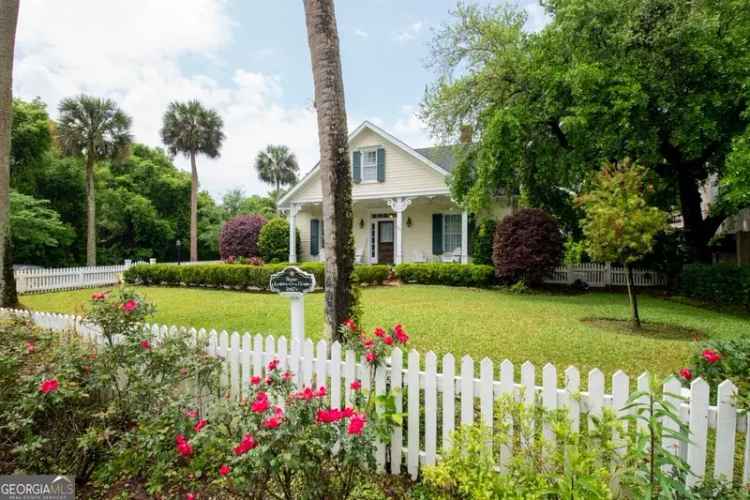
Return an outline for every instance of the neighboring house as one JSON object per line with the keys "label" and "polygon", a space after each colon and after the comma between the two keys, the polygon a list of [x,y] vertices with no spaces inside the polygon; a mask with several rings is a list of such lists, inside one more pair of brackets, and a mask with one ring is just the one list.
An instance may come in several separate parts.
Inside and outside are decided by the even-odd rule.
{"label": "neighboring house", "polygon": [[[730,254],[725,253],[716,255],[716,260],[735,261],[739,265],[750,264],[750,209],[744,209],[724,221],[717,231],[716,235],[720,237],[726,237],[734,242],[734,251]],[[718,188],[716,175],[712,174],[703,185],[701,190],[702,200],[702,209],[704,216],[708,214],[712,204],[718,196]]]}
{"label": "neighboring house", "polygon": [[[394,264],[405,262],[426,262],[430,261],[469,262],[469,240],[471,215],[452,201],[447,181],[455,162],[451,147],[439,147],[414,149],[372,123],[365,121],[351,133],[348,141],[351,157],[353,184],[353,226],[356,262]],[[289,261],[306,260],[324,260],[324,228],[321,205],[323,197],[318,164],[278,201],[279,208],[287,214],[291,226],[299,229],[301,241],[302,255],[297,256],[295,250],[295,231],[290,231]],[[508,203],[498,203],[489,213],[496,218],[511,212]]]}

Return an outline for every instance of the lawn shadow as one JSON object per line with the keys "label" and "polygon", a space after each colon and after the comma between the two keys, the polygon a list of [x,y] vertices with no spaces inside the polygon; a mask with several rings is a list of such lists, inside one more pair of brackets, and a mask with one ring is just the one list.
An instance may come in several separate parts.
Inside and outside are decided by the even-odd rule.
{"label": "lawn shadow", "polygon": [[590,326],[614,333],[654,339],[683,341],[690,342],[703,340],[708,337],[704,332],[700,330],[679,325],[648,321],[641,321],[642,325],[640,329],[634,328],[629,320],[595,317],[581,318],[581,322]]}

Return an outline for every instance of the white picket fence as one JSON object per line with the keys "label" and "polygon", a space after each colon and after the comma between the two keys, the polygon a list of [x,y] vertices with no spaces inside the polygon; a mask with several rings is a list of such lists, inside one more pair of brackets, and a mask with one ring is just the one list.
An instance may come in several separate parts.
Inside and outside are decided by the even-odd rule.
{"label": "white picket fence", "polygon": [[130,266],[124,263],[123,265],[83,267],[40,269],[24,269],[14,271],[17,292],[20,294],[67,290],[114,285],[120,283],[122,273]]}
{"label": "white picket fence", "polygon": [[[388,389],[401,389],[396,394],[396,412],[406,412],[405,426],[394,428],[390,443],[377,446],[378,471],[385,472],[387,464],[386,457],[390,455],[389,473],[399,474],[404,463],[411,476],[416,479],[421,466],[435,464],[442,448],[451,446],[451,433],[460,426],[480,423],[492,430],[494,423],[494,403],[506,393],[529,404],[542,404],[547,410],[566,409],[574,427],[578,430],[582,420],[601,415],[604,408],[611,408],[621,415],[631,394],[649,389],[650,377],[646,372],[634,379],[619,370],[611,376],[612,394],[605,394],[605,374],[596,368],[587,373],[586,391],[582,387],[582,376],[575,367],[565,368],[563,387],[558,385],[558,368],[548,363],[540,370],[528,361],[519,367],[507,360],[497,364],[485,357],[478,364],[468,355],[458,360],[451,354],[445,354],[439,362],[437,354],[429,352],[423,357],[416,351],[403,352],[398,348],[393,350],[389,366],[378,368],[372,381],[366,364],[351,351],[343,351],[340,343],[288,341],[288,338],[201,330],[147,324],[156,342],[167,335],[188,335],[208,339],[208,352],[225,360],[221,383],[234,398],[249,394],[249,376],[262,375],[270,359],[278,359],[281,369],[293,371],[298,386],[327,386],[333,407],[341,407],[342,403],[351,401],[351,382],[359,378],[365,388],[374,388],[377,394],[383,394]],[[672,376],[663,386],[664,393],[673,403],[681,419],[690,428],[690,442],[684,443],[665,437],[662,444],[686,460],[693,474],[688,479],[689,484],[696,484],[704,478],[732,479],[741,466],[743,485],[750,485],[750,416],[735,407],[736,386],[728,380],[719,385],[716,404],[710,404],[708,383],[700,379],[693,380],[689,388],[683,388],[678,380]],[[101,345],[104,339],[97,328],[84,325],[76,316],[0,309],[1,316],[15,315],[30,318],[38,326],[59,331],[76,329],[82,337]],[[501,450],[499,467],[513,455],[513,448],[505,447]],[[709,456],[709,429],[715,433],[713,455]],[[735,456],[738,450],[743,458],[735,465]],[[544,436],[551,436],[551,428],[543,428]],[[675,427],[674,422],[665,421],[665,425]]]}
{"label": "white picket fence", "polygon": [[[585,263],[573,265],[560,266],[555,269],[551,277],[545,279],[545,283],[570,285],[579,280],[586,283],[592,287],[621,286],[626,286],[626,273],[624,267],[610,264]],[[665,286],[667,282],[666,276],[655,271],[633,268],[633,284],[640,287],[651,286]]]}

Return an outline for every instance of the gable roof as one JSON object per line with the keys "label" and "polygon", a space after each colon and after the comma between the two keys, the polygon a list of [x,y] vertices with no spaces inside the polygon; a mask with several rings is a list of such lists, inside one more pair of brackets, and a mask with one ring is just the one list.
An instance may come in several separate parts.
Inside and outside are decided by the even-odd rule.
{"label": "gable roof", "polygon": [[451,146],[439,145],[441,146],[436,146],[414,149],[419,153],[432,161],[448,172],[452,172],[458,161],[459,148],[463,145],[449,145]]}
{"label": "gable roof", "polygon": [[[448,176],[455,162],[452,155],[450,161],[446,160],[447,156],[444,154],[437,154],[436,150],[442,148],[449,148],[451,147],[440,146],[432,148],[426,148],[416,149],[412,148],[394,136],[369,121],[365,121],[349,134],[348,141],[350,145],[355,137],[365,130],[369,130],[398,147],[407,153],[425,164],[437,172],[444,176]],[[284,206],[289,200],[301,187],[307,183],[310,179],[318,170],[320,165],[319,161],[313,168],[278,201],[278,206]]]}

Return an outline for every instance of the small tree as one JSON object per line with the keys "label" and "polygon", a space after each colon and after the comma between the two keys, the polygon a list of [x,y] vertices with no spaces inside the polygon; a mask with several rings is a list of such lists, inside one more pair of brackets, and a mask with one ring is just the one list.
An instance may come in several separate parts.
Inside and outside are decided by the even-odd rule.
{"label": "small tree", "polygon": [[[261,230],[258,241],[258,249],[262,258],[266,262],[287,262],[289,253],[289,224],[287,220],[282,218],[277,218],[269,221]],[[297,235],[296,239],[297,255],[299,255],[301,250],[299,231],[296,230]]]}
{"label": "small tree", "polygon": [[560,264],[563,253],[563,241],[559,225],[556,219],[541,209],[527,208],[505,217],[497,226],[494,238],[492,259],[495,265],[496,274],[499,278],[509,281],[525,280],[532,284],[538,284]]}
{"label": "small tree", "polygon": [[593,188],[586,194],[578,197],[578,203],[585,210],[585,218],[582,225],[586,241],[586,250],[593,260],[601,262],[621,262],[625,265],[627,287],[631,310],[631,320],[635,328],[641,328],[636,293],[633,285],[632,266],[653,250],[656,236],[667,228],[668,215],[659,209],[648,205],[646,197],[653,187],[645,182],[645,169],[626,159],[620,165],[606,163],[602,171],[595,177]]}

